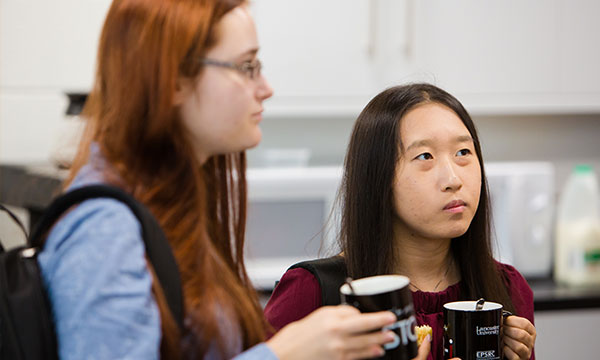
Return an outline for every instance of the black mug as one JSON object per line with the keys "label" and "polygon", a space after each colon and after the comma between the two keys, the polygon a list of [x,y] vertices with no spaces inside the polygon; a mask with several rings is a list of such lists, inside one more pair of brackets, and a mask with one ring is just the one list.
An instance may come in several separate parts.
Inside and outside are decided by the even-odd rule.
{"label": "black mug", "polygon": [[503,308],[501,304],[481,299],[477,301],[462,301],[447,303],[443,305],[444,321],[444,359],[450,359],[454,357],[458,357],[463,360],[502,360],[502,352],[500,331],[503,319]]}
{"label": "black mug", "polygon": [[399,275],[381,275],[354,280],[341,286],[340,290],[342,302],[355,307],[364,313],[383,311],[387,310],[396,314],[397,322],[383,329],[393,331],[396,335],[394,341],[384,345],[385,355],[378,359],[410,360],[418,354],[416,330],[416,321],[411,291],[408,287],[410,281],[407,277]]}

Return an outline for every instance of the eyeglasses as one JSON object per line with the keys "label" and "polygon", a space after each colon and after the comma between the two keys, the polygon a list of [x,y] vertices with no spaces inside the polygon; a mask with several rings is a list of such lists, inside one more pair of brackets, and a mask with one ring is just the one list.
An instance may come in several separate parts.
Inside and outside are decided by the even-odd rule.
{"label": "eyeglasses", "polygon": [[199,60],[202,64],[207,65],[216,66],[235,70],[239,72],[245,76],[250,79],[255,79],[261,75],[262,63],[257,59],[250,61],[243,62],[242,64],[238,64],[231,62],[217,60],[205,58]]}

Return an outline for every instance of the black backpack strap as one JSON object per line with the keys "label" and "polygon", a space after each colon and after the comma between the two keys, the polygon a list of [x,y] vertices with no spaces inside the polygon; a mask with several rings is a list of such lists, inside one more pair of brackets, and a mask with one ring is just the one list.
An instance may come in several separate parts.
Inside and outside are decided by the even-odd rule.
{"label": "black backpack strap", "polygon": [[321,288],[321,292],[322,306],[333,305],[339,305],[341,301],[339,289],[344,282],[347,276],[347,271],[345,261],[343,257],[339,255],[327,258],[301,262],[291,266],[288,270],[296,268],[302,268],[312,273],[317,279]]}
{"label": "black backpack strap", "polygon": [[183,330],[183,299],[180,275],[176,261],[170,246],[162,229],[148,209],[124,191],[116,187],[105,185],[90,185],[67,192],[54,200],[46,210],[33,231],[29,241],[31,246],[39,249],[43,249],[47,232],[66,210],[75,205],[92,198],[111,198],[119,201],[127,205],[141,224],[142,238],[144,242],[146,253],[155,270],[158,280],[163,288],[165,297],[172,314],[180,329]]}

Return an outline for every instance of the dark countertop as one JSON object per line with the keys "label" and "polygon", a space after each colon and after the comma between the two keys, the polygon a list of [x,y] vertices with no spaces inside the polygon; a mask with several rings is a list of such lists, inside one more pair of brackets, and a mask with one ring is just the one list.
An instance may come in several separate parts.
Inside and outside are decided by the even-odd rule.
{"label": "dark countertop", "polygon": [[527,280],[534,293],[534,308],[536,312],[543,311],[566,310],[600,308],[600,286],[584,288],[582,287],[571,287],[557,284],[551,279],[538,279],[534,280]]}
{"label": "dark countertop", "polygon": [[50,202],[52,198],[60,192],[60,188],[62,181],[66,176],[66,171],[57,169],[49,164],[34,164],[27,166],[0,164],[0,202],[13,206],[31,209],[43,210]]}
{"label": "dark countertop", "polygon": [[[13,206],[25,208],[32,214],[32,223],[35,219],[59,191],[62,180],[66,177],[66,171],[57,169],[47,164],[33,164],[29,166],[9,165],[0,164],[0,202]],[[600,308],[600,286],[595,288],[576,288],[557,285],[552,280],[553,279],[527,279],[534,293],[534,307],[536,312],[541,311],[571,310],[576,309]]]}

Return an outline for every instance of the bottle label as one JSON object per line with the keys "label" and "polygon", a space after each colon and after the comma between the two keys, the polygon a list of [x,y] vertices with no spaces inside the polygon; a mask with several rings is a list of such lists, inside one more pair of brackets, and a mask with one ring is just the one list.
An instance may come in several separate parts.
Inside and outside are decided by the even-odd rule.
{"label": "bottle label", "polygon": [[600,264],[600,248],[596,249],[588,249],[584,254],[584,261],[586,265],[591,266],[599,266]]}
{"label": "bottle label", "polygon": [[593,248],[583,249],[573,249],[570,254],[569,266],[572,270],[579,271],[585,271],[600,272],[600,248]]}

